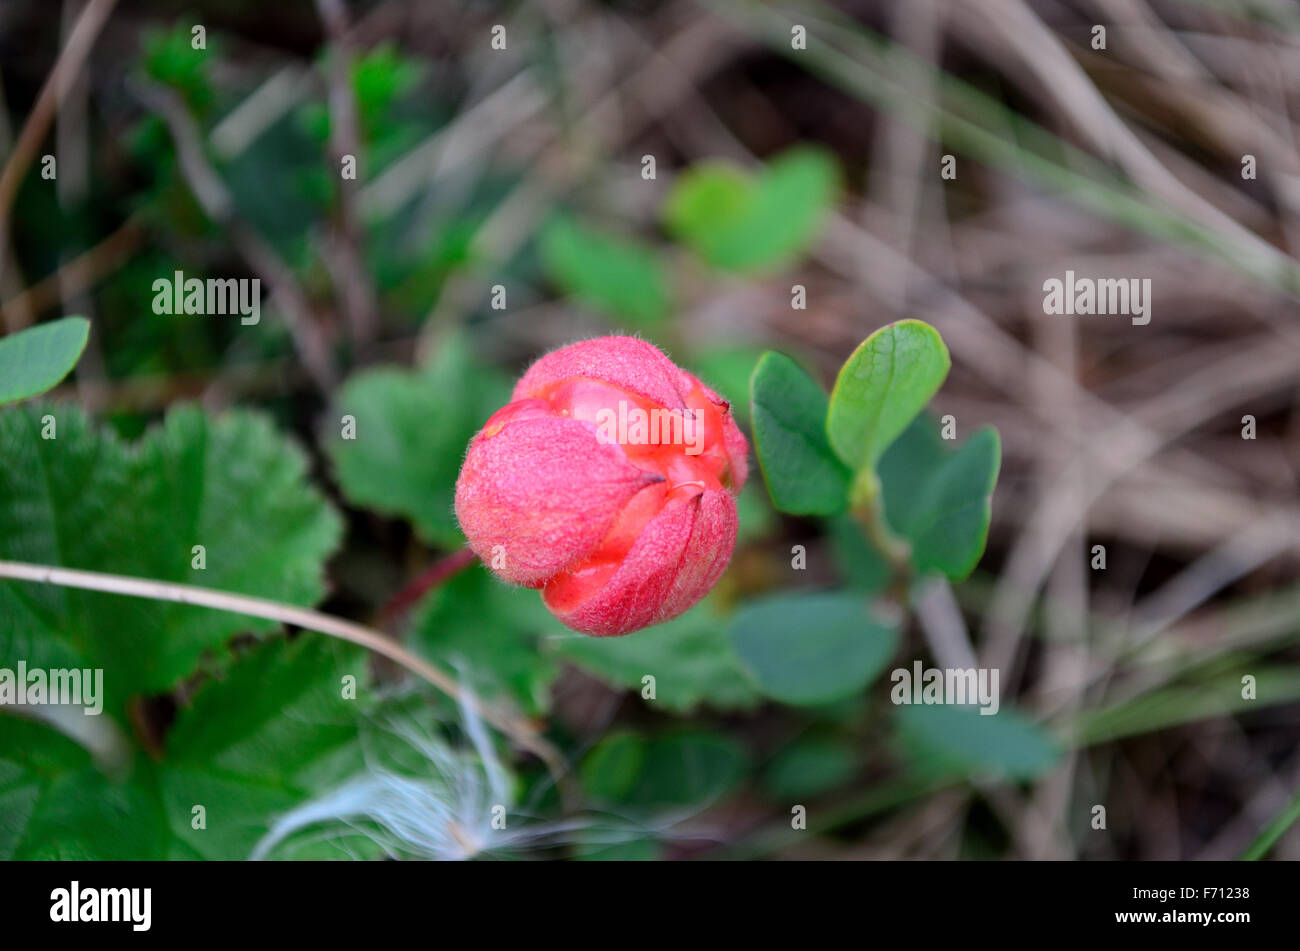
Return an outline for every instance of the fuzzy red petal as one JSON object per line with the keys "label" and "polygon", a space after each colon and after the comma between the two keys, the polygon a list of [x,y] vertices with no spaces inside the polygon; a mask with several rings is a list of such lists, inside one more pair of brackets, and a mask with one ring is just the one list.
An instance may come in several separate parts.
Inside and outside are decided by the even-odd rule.
{"label": "fuzzy red petal", "polygon": [[539,396],[555,385],[575,379],[591,379],[609,383],[646,398],[670,410],[684,407],[680,370],[661,350],[638,338],[623,336],[609,336],[571,344],[543,356],[532,365],[516,385],[513,400]]}
{"label": "fuzzy red petal", "polygon": [[746,483],[748,475],[748,442],[734,420],[728,401],[688,372],[680,371],[685,381],[685,387],[688,392],[694,387],[702,391],[710,401],[723,409],[722,438],[728,462],[732,491],[738,494]]}
{"label": "fuzzy red petal", "polygon": [[737,524],[735,502],[726,491],[710,491],[695,495],[672,497],[658,514],[646,524],[633,545],[611,573],[563,575],[550,582],[542,593],[549,609],[569,628],[596,636],[617,636],[672,619],[694,605],[709,591],[727,565],[734,546]]}
{"label": "fuzzy red petal", "polygon": [[591,427],[563,417],[540,416],[513,419],[499,428],[490,424],[472,442],[456,486],[455,507],[459,522],[474,552],[501,577],[513,583],[536,586],[592,551],[604,537],[627,502],[646,485],[662,480],[660,476],[632,466],[619,446],[601,443]]}

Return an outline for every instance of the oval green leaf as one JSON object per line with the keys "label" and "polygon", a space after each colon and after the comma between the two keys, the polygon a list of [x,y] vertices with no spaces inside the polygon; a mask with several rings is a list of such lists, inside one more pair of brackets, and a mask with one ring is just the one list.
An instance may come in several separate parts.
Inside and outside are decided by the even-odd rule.
{"label": "oval green leaf", "polygon": [[737,612],[729,632],[739,658],[764,693],[775,700],[794,705],[816,705],[834,702],[859,693],[877,676],[894,653],[898,643],[897,629],[872,616],[862,595],[852,593],[805,593],[780,595],[753,602]]}
{"label": "oval green leaf", "polygon": [[950,366],[950,355],[936,329],[919,320],[905,320],[884,326],[867,338],[841,367],[830,401],[827,423],[828,441],[841,460],[856,472],[873,467],[882,454],[933,397],[945,379]]}
{"label": "oval green leaf", "polygon": [[764,789],[773,799],[798,801],[828,793],[850,781],[859,768],[859,751],[850,742],[826,737],[813,737],[796,741],[778,753],[764,772],[763,779]]}
{"label": "oval green leaf", "polygon": [[985,549],[991,514],[991,499],[1000,467],[1000,441],[997,431],[991,427],[979,428],[955,453],[946,447],[932,418],[919,416],[881,459],[878,468],[885,504],[886,517],[893,528],[912,543],[912,560],[918,573],[940,572],[952,580],[962,580],[970,574]]}
{"label": "oval green leaf", "polygon": [[58,384],[74,367],[87,343],[90,325],[85,317],[71,316],[35,326],[0,339],[0,404],[26,399],[41,394]]}
{"label": "oval green leaf", "polygon": [[1014,779],[1032,779],[1052,769],[1060,757],[1060,748],[1056,741],[1018,711],[1004,705],[996,714],[985,715],[972,705],[922,705],[901,706],[898,711],[898,722],[905,745],[914,758],[933,769],[954,770],[968,776],[993,775]]}
{"label": "oval green leaf", "polygon": [[782,354],[768,351],[757,362],[750,382],[751,412],[756,453],[774,506],[780,511],[802,515],[831,515],[844,510],[847,504],[849,473],[833,452],[826,438],[825,427],[828,399],[821,387],[790,358]]}

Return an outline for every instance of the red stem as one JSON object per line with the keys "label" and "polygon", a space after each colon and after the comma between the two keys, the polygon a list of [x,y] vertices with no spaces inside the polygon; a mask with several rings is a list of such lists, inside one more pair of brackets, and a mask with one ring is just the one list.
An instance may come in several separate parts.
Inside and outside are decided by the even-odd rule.
{"label": "red stem", "polygon": [[397,592],[382,608],[379,615],[379,626],[386,627],[406,612],[427,592],[460,572],[469,566],[477,559],[471,548],[465,547],[436,561]]}

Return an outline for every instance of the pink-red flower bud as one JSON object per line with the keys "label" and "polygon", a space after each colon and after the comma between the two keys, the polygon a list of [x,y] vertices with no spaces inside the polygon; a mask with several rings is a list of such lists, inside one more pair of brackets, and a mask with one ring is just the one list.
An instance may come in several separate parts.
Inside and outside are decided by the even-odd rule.
{"label": "pink-red flower bud", "polygon": [[537,360],[517,383],[511,402],[493,415],[471,442],[456,488],[455,511],[470,545],[487,566],[507,581],[540,589],[547,608],[571,629],[598,636],[620,635],[671,619],[697,603],[715,584],[733,552],[737,527],[736,498],[747,477],[747,443],[733,419],[726,401],[651,345],[636,338],[611,336],[568,345]]}

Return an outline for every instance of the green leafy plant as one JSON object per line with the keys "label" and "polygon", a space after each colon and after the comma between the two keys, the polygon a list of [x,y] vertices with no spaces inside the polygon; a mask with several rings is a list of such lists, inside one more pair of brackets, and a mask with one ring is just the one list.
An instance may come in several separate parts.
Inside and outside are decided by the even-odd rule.
{"label": "green leafy plant", "polygon": [[[6,581],[0,584],[0,657],[23,659],[31,667],[103,670],[102,714],[92,719],[97,739],[83,749],[48,725],[7,720],[0,734],[0,801],[6,802],[0,856],[30,858],[242,857],[267,818],[294,800],[294,767],[344,741],[353,704],[339,703],[338,655],[318,641],[291,649],[276,641],[237,664],[224,684],[209,683],[171,729],[162,752],[133,737],[131,710],[143,699],[172,689],[198,672],[225,671],[235,658],[224,647],[239,632],[271,633],[267,620],[164,601]],[[232,591],[310,605],[321,597],[323,559],[338,543],[340,522],[328,503],[304,482],[304,459],[259,415],[238,412],[213,421],[195,409],[178,409],[134,446],[91,424],[78,409],[33,404],[0,412],[0,558],[34,560],[71,569],[111,570],[140,579],[205,582]],[[306,695],[333,707],[340,723],[324,747],[303,733],[309,718],[295,704]],[[227,831],[223,836],[194,836],[190,824],[193,804],[204,804]],[[352,651],[341,672],[357,673],[358,652]],[[284,746],[278,755],[268,745],[277,734]]]}
{"label": "green leafy plant", "polygon": [[[979,429],[953,450],[933,419],[922,412],[948,375],[950,356],[938,332],[919,320],[903,320],[880,329],[867,338],[842,365],[830,395],[790,356],[768,351],[757,361],[751,379],[751,409],[756,452],[774,507],[789,514],[829,517],[843,560],[852,566],[853,591],[799,592],[770,596],[744,605],[731,620],[730,636],[738,657],[766,696],[789,704],[818,706],[858,696],[885,668],[900,644],[898,611],[874,607],[867,599],[885,595],[899,600],[934,575],[958,581],[970,575],[985,548],[1000,457],[998,434],[991,426]],[[1012,709],[987,717],[956,709],[900,706],[897,725],[901,742],[925,768],[1016,777],[1037,775],[1055,764],[1060,748],[1047,734]]]}
{"label": "green leafy plant", "polygon": [[792,514],[832,516],[848,510],[862,525],[871,544],[896,575],[939,573],[958,581],[973,571],[986,541],[1000,454],[996,429],[979,429],[956,452],[946,449],[932,421],[920,414],[946,378],[951,358],[938,332],[921,320],[905,320],[881,328],[866,339],[841,367],[829,399],[815,380],[787,356],[769,351],[758,361],[751,379],[751,401],[756,451],[775,508]]}
{"label": "green leafy plant", "polygon": [[[0,557],[173,582],[201,583],[226,590],[308,605],[323,595],[323,563],[340,539],[340,520],[324,498],[306,482],[302,454],[278,435],[264,416],[235,412],[214,421],[194,408],[178,408],[133,446],[71,408],[28,405],[0,413],[0,452],[7,464],[0,473]],[[271,622],[183,605],[91,592],[36,588],[0,583],[0,609],[7,622],[0,631],[0,655],[27,658],[31,666],[104,668],[114,673],[105,683],[107,714],[125,718],[128,698],[170,689],[204,661],[217,662],[222,644],[240,631],[268,632]]]}

